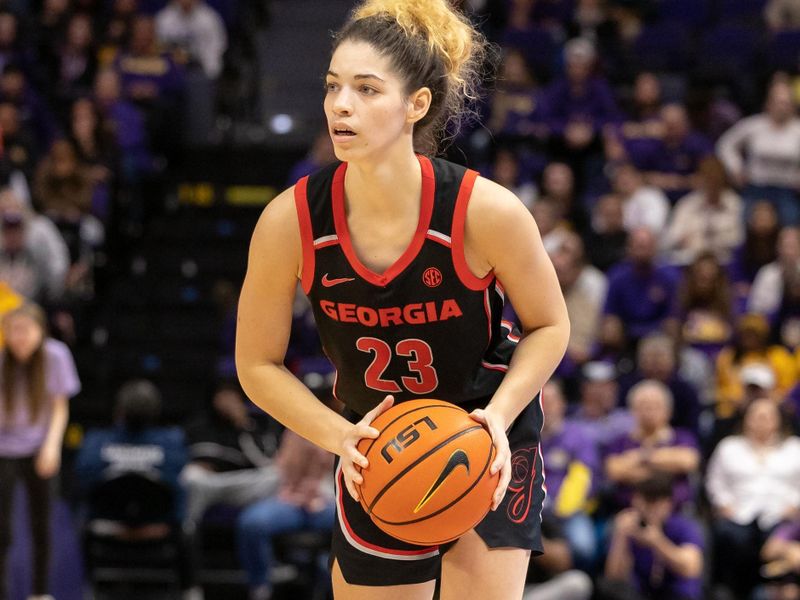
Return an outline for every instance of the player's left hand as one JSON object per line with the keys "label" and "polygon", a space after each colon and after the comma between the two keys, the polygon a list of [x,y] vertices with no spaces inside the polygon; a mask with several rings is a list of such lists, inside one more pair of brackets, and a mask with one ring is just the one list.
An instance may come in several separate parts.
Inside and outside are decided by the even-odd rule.
{"label": "player's left hand", "polygon": [[505,429],[504,419],[489,409],[475,409],[469,416],[485,426],[490,433],[496,452],[495,458],[490,468],[490,474],[499,473],[499,480],[493,498],[491,510],[495,510],[503,500],[511,479],[511,464],[510,460],[511,454]]}

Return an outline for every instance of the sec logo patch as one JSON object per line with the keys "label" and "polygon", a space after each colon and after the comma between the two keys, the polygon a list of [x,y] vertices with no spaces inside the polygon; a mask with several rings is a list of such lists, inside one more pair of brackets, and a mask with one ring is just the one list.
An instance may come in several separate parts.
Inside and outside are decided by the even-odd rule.
{"label": "sec logo patch", "polygon": [[441,283],[443,278],[442,274],[438,268],[432,267],[427,269],[426,269],[422,276],[422,280],[425,285],[431,288],[438,287]]}

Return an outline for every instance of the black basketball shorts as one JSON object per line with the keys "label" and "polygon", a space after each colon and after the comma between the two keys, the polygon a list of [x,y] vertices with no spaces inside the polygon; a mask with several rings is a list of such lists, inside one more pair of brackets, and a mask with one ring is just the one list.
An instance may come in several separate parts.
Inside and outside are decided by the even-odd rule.
{"label": "black basketball shorts", "polygon": [[[344,484],[340,465],[337,459],[335,474],[336,496],[336,520],[333,531],[331,565],[336,559],[346,582],[357,585],[382,586],[422,583],[439,577],[442,556],[456,541],[437,546],[423,547],[407,543],[385,533],[376,526],[358,502],[351,497]],[[490,548],[509,547],[529,549],[535,556],[542,553],[541,528],[541,512],[544,499],[544,474],[539,442],[542,417],[540,398],[538,394],[513,423],[508,433],[511,452],[512,478],[504,499],[495,511],[490,511],[474,529]],[[358,414],[347,412],[345,416],[355,423],[360,419]]]}

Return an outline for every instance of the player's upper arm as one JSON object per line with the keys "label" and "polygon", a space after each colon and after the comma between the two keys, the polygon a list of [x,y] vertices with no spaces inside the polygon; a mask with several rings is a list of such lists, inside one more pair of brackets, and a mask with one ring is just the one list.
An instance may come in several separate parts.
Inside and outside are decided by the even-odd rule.
{"label": "player's upper arm", "polygon": [[486,262],[505,289],[526,332],[548,325],[563,325],[568,327],[568,318],[562,293],[551,261],[544,248],[538,228],[530,212],[512,192],[487,179],[480,177],[476,180],[468,208],[465,237],[467,244]]}
{"label": "player's upper arm", "polygon": [[247,270],[239,301],[236,338],[236,363],[240,374],[251,367],[269,363],[282,365],[291,331],[292,309],[302,258],[300,234],[294,200],[293,187],[274,198],[263,212],[255,228],[250,245]]}

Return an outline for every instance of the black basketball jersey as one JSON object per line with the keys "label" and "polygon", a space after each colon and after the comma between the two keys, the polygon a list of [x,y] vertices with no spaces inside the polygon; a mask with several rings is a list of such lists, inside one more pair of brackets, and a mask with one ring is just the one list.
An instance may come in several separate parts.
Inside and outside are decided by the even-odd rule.
{"label": "black basketball jersey", "polygon": [[464,228],[468,202],[477,173],[446,161],[419,156],[422,173],[421,211],[418,226],[412,241],[401,257],[382,274],[375,273],[360,262],[351,243],[346,221],[344,183],[347,163],[335,164],[299,181],[294,189],[303,246],[302,286],[311,301],[323,348],[337,370],[333,395],[362,416],[391,392],[398,402],[428,396],[472,407],[489,400],[501,381],[519,336],[510,323],[501,320],[504,297],[503,289],[492,273],[479,280],[468,268],[464,255]]}

